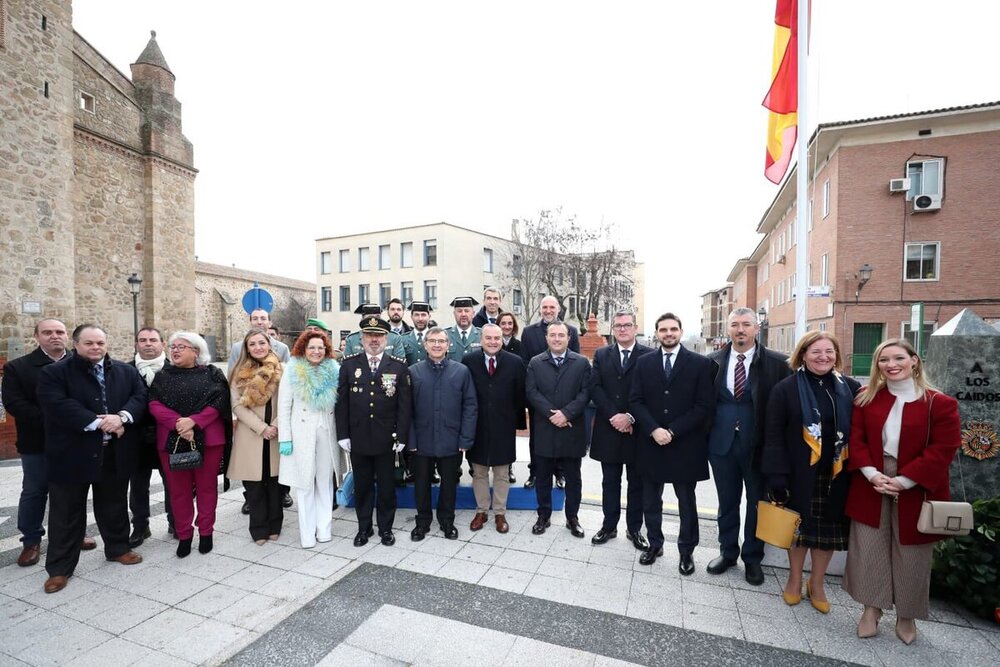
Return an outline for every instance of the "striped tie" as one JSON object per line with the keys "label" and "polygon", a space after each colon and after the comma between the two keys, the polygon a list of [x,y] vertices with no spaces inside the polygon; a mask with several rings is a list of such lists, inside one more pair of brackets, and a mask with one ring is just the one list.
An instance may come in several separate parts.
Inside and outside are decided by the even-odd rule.
{"label": "striped tie", "polygon": [[734,370],[734,388],[733,393],[736,400],[739,401],[742,397],[745,389],[746,381],[746,371],[744,363],[746,358],[744,354],[738,354],[737,359],[737,364]]}

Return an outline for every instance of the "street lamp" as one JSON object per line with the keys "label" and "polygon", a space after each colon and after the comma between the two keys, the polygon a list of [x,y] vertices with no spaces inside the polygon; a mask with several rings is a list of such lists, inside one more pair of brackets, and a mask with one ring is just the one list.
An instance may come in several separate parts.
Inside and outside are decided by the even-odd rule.
{"label": "street lamp", "polygon": [[859,270],[857,274],[858,283],[855,296],[856,298],[856,304],[859,302],[860,292],[871,279],[874,267],[867,263],[865,263]]}
{"label": "street lamp", "polygon": [[138,332],[138,315],[137,304],[138,296],[140,292],[142,283],[142,279],[138,277],[137,273],[133,272],[127,279],[128,284],[131,292],[133,309],[134,343],[137,338]]}
{"label": "street lamp", "polygon": [[759,309],[757,313],[759,321],[759,341],[761,346],[765,348],[767,347],[768,324],[767,313],[763,305]]}

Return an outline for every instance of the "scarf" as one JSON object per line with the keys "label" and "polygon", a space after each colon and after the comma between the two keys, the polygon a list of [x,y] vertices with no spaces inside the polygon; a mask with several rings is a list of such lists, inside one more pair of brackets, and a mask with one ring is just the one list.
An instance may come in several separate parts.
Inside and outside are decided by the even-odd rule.
{"label": "scarf", "polygon": [[151,384],[156,373],[163,368],[166,359],[164,351],[156,357],[149,360],[142,359],[140,355],[136,354],[134,360],[135,366],[142,377],[147,387]]}
{"label": "scarf", "polygon": [[[832,395],[835,411],[836,439],[834,443],[834,455],[832,465],[832,477],[835,478],[841,471],[849,455],[847,438],[853,406],[853,398],[850,388],[837,371],[833,371],[829,376],[833,379],[834,394]],[[796,375],[799,398],[803,416],[803,439],[810,448],[810,466],[816,465],[821,457],[822,426],[820,413],[816,399],[809,382],[806,369],[801,366]]]}
{"label": "scarf", "polygon": [[274,353],[270,352],[259,364],[254,362],[248,361],[236,371],[233,386],[242,391],[239,401],[240,405],[248,407],[257,407],[268,404],[277,389],[283,370],[281,363]]}
{"label": "scarf", "polygon": [[329,411],[333,409],[337,400],[337,392],[340,366],[335,360],[325,359],[317,366],[300,357],[294,357],[288,362],[289,381],[295,399],[303,401],[312,409],[316,411]]}

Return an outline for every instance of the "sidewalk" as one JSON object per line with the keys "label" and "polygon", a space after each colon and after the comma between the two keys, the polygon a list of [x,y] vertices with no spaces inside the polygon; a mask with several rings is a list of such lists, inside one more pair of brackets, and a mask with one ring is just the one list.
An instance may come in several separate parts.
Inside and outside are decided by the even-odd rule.
{"label": "sidewalk", "polygon": [[[66,589],[52,596],[42,593],[43,567],[17,568],[16,500],[21,478],[18,464],[0,467],[0,665],[232,664],[239,665],[557,664],[576,665],[748,664],[985,665],[1000,662],[1000,629],[945,603],[932,601],[933,621],[919,622],[920,638],[909,648],[894,638],[891,613],[883,619],[881,634],[871,641],[854,638],[858,606],[840,590],[838,577],[830,577],[827,591],[834,608],[824,617],[805,603],[789,608],[779,598],[784,571],[766,567],[767,579],[761,588],[746,584],[739,569],[711,577],[703,568],[716,553],[714,522],[703,520],[694,576],[678,575],[676,549],[668,542],[665,556],[650,568],[638,565],[638,553],[621,537],[597,548],[589,543],[601,520],[599,507],[585,505],[580,518],[588,537],[573,539],[558,516],[545,536],[532,536],[533,512],[510,512],[511,533],[499,535],[489,523],[481,532],[470,533],[471,510],[458,513],[459,541],[450,541],[433,534],[421,542],[411,543],[412,509],[397,513],[395,546],[352,547],[356,526],[353,509],[336,511],[333,541],[305,551],[296,544],[295,511],[285,512],[286,527],[279,542],[257,547],[251,541],[240,508],[242,491],[237,487],[220,497],[214,552],[177,559],[162,516],[162,489],[155,477],[153,535],[139,550],[145,562],[127,567],[105,561],[101,550],[86,552]],[[677,536],[676,516],[663,520],[669,541]]]}

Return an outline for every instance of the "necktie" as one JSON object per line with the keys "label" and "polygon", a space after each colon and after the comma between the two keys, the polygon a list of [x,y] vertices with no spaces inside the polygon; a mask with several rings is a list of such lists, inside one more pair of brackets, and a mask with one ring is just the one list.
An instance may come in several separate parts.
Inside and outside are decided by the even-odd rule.
{"label": "necktie", "polygon": [[671,358],[673,353],[667,352],[664,357],[664,372],[666,379],[670,378],[672,370],[672,365]]}
{"label": "necktie", "polygon": [[490,357],[488,361],[488,372],[491,377],[495,374],[495,357]]}
{"label": "necktie", "polygon": [[746,381],[746,372],[744,363],[746,358],[744,354],[738,354],[737,359],[737,364],[734,370],[734,388],[733,393],[736,400],[739,401],[744,393]]}
{"label": "necktie", "polygon": [[[102,409],[103,413],[107,413],[107,406],[106,389],[104,367],[102,363],[94,365],[92,368],[95,376],[100,386],[101,391]],[[103,440],[106,444],[111,438],[110,434],[105,433],[103,436]]]}
{"label": "necktie", "polygon": [[622,351],[622,355],[621,364],[623,368],[627,363],[630,355],[630,350],[626,350],[628,349]]}
{"label": "necktie", "polygon": [[417,341],[422,344],[423,333],[422,332],[418,332],[417,335]]}
{"label": "necktie", "polygon": [[461,334],[461,341],[464,347],[467,343],[467,339],[468,335],[466,331],[462,331]]}
{"label": "necktie", "polygon": [[561,367],[562,364],[564,360],[564,358],[560,356],[558,356],[553,358],[554,363],[557,368]]}
{"label": "necktie", "polygon": [[377,357],[370,357],[370,365],[371,373],[374,374],[377,372],[378,365],[378,361]]}
{"label": "necktie", "polygon": [[493,317],[488,317],[489,323],[494,324],[496,323],[496,319]]}

